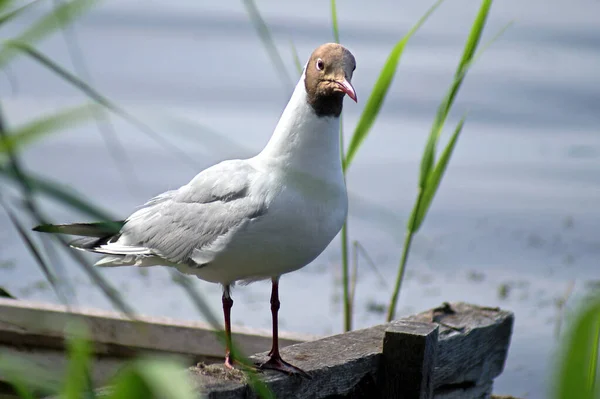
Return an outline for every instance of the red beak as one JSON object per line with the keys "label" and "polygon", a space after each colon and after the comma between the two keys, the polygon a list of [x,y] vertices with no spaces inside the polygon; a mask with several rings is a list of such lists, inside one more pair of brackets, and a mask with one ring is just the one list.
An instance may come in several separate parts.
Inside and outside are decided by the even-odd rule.
{"label": "red beak", "polygon": [[350,97],[353,101],[357,102],[357,97],[354,89],[352,85],[345,79],[341,80],[343,81],[336,81],[342,91]]}

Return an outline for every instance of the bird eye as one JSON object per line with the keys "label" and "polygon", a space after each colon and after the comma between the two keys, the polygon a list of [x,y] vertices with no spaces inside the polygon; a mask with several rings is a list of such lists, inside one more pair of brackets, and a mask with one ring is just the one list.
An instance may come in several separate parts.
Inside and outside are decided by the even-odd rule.
{"label": "bird eye", "polygon": [[319,58],[316,62],[316,69],[320,71],[322,71],[324,68],[324,64],[323,60]]}

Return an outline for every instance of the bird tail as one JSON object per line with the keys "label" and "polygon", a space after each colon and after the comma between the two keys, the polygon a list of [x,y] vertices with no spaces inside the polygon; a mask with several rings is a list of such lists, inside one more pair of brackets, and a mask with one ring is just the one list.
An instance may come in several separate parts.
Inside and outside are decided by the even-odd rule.
{"label": "bird tail", "polygon": [[[33,230],[38,232],[81,236],[68,244],[73,248],[90,252],[105,253],[100,248],[111,241],[115,241],[119,237],[120,231],[125,222],[123,221],[116,221],[114,222],[80,223],[55,225],[47,224],[36,226]],[[122,256],[115,255],[104,257],[96,263],[99,266],[113,266],[128,265],[135,264],[130,260]]]}
{"label": "bird tail", "polygon": [[103,267],[126,266],[146,266],[165,265],[165,260],[156,256],[147,248],[131,246],[120,246],[117,242],[120,236],[121,229],[126,221],[118,221],[114,222],[81,223],[54,225],[48,224],[37,226],[33,230],[38,232],[72,235],[80,237],[68,243],[72,248],[106,255],[94,264]]}
{"label": "bird tail", "polygon": [[62,234],[80,236],[101,238],[106,236],[118,234],[125,223],[125,221],[115,221],[113,222],[79,223],[69,224],[61,224],[57,225],[47,224],[37,226],[33,228],[33,231],[48,233]]}

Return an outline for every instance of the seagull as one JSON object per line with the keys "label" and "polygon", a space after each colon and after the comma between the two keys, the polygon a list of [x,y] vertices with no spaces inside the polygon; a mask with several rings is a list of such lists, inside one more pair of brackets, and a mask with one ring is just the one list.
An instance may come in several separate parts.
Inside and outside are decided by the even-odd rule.
{"label": "seagull", "polygon": [[339,131],[344,95],[357,102],[357,97],[351,81],[356,65],[353,54],[340,44],[328,43],[320,46],[312,53],[270,139],[262,151],[252,158],[223,161],[200,172],[187,184],[154,197],[115,227],[106,222],[38,226],[33,230],[82,236],[69,244],[74,248],[105,255],[95,264],[99,266],[168,266],[206,281],[222,284],[223,289],[222,300],[226,338],[225,367],[234,368],[235,360],[231,353],[231,288],[237,281],[242,284],[271,279],[272,347],[267,360],[260,368],[308,376],[304,371],[284,361],[280,355],[278,337],[279,285],[280,276],[304,267],[321,254],[341,229],[346,219],[348,207],[347,191],[341,163]]}

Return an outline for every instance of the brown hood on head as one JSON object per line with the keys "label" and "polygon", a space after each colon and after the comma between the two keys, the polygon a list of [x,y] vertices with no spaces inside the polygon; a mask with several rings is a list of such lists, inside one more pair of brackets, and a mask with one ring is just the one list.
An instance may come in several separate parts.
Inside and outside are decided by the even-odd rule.
{"label": "brown hood on head", "polygon": [[355,59],[351,52],[341,45],[334,43],[329,43],[318,47],[312,54],[305,69],[305,86],[307,94],[307,101],[313,108],[318,116],[333,116],[337,117],[341,114],[344,95],[347,95],[355,101],[357,101],[357,97],[351,82],[353,72],[356,66]]}

